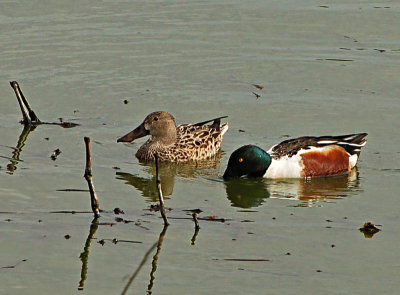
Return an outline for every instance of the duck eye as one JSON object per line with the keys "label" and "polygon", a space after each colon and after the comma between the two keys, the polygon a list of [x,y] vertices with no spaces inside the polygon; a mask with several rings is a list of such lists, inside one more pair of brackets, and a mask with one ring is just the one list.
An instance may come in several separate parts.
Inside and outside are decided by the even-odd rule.
{"label": "duck eye", "polygon": [[241,164],[243,162],[243,158],[239,158],[238,160]]}
{"label": "duck eye", "polygon": [[153,121],[154,119],[154,121],[158,121],[159,118],[158,117],[154,117]]}

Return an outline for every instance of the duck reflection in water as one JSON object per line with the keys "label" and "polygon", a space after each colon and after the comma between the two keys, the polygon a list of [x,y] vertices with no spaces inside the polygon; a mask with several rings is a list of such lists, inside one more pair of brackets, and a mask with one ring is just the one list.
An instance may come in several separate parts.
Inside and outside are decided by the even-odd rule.
{"label": "duck reflection in water", "polygon": [[304,179],[277,179],[273,180],[261,178],[241,178],[229,180],[224,182],[228,199],[233,207],[248,208],[253,208],[261,205],[269,198],[289,199],[293,200],[302,201],[296,206],[315,206],[315,203],[327,202],[327,200],[338,199],[358,194],[360,181],[358,175],[357,169],[353,169],[349,174],[339,176],[315,178],[310,180]]}
{"label": "duck reflection in water", "polygon": [[[159,172],[162,190],[163,194],[166,199],[173,194],[175,176],[186,178],[207,177],[216,178],[218,169],[216,169],[219,165],[221,158],[221,152],[218,152],[214,158],[208,160],[196,161],[190,161],[181,163],[161,162],[159,164]],[[116,172],[116,179],[123,180],[127,184],[131,185],[141,192],[143,196],[151,202],[158,202],[158,193],[156,185],[156,171],[154,162],[150,161],[139,161],[140,165],[143,166],[146,173],[150,175],[150,177],[142,177],[135,174],[119,171]]]}

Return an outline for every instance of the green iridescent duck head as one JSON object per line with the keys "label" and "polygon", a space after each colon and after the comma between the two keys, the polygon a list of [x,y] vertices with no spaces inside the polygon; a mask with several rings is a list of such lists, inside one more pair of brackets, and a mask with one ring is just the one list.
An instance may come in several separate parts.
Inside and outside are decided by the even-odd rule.
{"label": "green iridescent duck head", "polygon": [[223,176],[225,180],[232,178],[237,178],[242,176],[253,177],[262,177],[265,173],[271,163],[271,158],[269,154],[262,149],[256,146],[252,145],[247,145],[241,147],[233,152],[229,159],[227,167]]}

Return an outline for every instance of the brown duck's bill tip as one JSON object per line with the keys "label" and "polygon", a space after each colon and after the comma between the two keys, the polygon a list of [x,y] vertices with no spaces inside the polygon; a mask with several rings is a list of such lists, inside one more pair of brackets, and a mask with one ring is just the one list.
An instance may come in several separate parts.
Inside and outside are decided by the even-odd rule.
{"label": "brown duck's bill tip", "polygon": [[143,124],[137,127],[137,128],[123,136],[118,139],[117,138],[117,142],[131,142],[135,140],[136,139],[149,135],[149,131],[145,129]]}

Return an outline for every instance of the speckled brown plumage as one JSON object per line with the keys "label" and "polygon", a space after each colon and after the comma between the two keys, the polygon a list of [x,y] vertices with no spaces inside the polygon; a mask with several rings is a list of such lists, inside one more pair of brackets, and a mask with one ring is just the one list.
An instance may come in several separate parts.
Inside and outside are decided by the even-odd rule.
{"label": "speckled brown plumage", "polygon": [[[192,160],[202,160],[211,158],[220,150],[223,137],[228,128],[227,123],[221,125],[220,121],[222,117],[199,123],[193,124],[188,124],[176,126],[175,121],[172,115],[166,112],[154,112],[147,116],[143,123],[134,130],[117,141],[130,141],[148,134],[152,136],[139,148],[135,156],[142,160],[153,160],[156,152],[161,161],[180,162]],[[211,121],[212,125],[205,125]]]}

